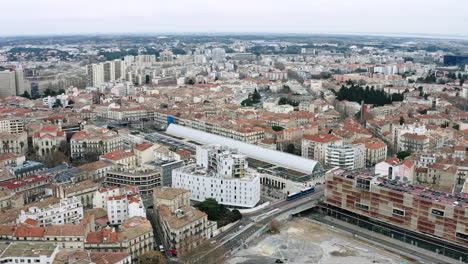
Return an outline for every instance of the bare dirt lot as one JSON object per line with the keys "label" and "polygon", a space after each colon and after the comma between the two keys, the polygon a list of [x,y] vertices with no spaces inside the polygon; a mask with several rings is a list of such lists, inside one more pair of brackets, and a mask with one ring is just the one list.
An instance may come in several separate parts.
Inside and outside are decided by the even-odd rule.
{"label": "bare dirt lot", "polygon": [[274,263],[278,258],[288,264],[305,264],[309,263],[328,264],[371,264],[375,263],[386,264],[413,263],[404,258],[383,249],[370,244],[364,243],[348,235],[342,234],[335,231],[311,222],[301,219],[297,219],[287,223],[283,226],[279,234],[271,235],[265,235],[255,244],[246,249],[241,249],[238,253],[226,263],[233,264],[267,264]]}

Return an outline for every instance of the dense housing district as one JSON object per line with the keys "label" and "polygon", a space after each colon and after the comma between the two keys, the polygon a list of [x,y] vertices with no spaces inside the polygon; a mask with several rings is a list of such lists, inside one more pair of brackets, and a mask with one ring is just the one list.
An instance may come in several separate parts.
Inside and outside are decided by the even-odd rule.
{"label": "dense housing district", "polygon": [[468,263],[468,42],[463,40],[347,36],[229,35],[210,36],[166,35],[117,36],[76,36],[0,38],[0,263],[94,264],[167,263],[223,263],[242,249],[248,248],[267,231],[274,232],[278,225],[298,215],[351,232],[366,232],[364,237],[392,251],[439,263]]}

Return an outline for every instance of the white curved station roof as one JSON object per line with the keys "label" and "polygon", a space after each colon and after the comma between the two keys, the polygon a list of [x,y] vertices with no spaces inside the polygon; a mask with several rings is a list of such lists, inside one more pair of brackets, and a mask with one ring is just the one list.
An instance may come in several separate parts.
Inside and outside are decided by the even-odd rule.
{"label": "white curved station roof", "polygon": [[317,161],[308,159],[291,154],[274,150],[268,149],[255,145],[217,135],[175,124],[170,124],[168,127],[166,133],[185,138],[202,143],[209,144],[216,144],[236,149],[241,153],[253,158],[295,170],[305,173],[312,173],[322,169],[321,164]]}

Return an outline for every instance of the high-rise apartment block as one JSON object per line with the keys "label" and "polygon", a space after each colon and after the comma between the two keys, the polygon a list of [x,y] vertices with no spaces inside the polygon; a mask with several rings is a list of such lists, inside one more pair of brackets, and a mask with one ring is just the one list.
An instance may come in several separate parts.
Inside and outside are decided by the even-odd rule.
{"label": "high-rise apartment block", "polygon": [[23,70],[19,69],[14,69],[16,70],[10,70],[0,71],[0,97],[7,96],[11,96],[23,94],[25,91],[24,73]]}
{"label": "high-rise apartment block", "polygon": [[116,59],[117,60],[108,61],[101,63],[95,64],[91,64],[87,66],[87,86],[95,86],[107,82],[124,79],[125,75],[125,64],[122,60]]}

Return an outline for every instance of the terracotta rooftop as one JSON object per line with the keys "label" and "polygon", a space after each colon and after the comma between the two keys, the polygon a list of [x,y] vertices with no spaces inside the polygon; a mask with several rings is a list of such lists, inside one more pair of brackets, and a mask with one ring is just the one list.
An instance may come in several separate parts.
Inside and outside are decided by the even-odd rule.
{"label": "terracotta rooftop", "polygon": [[199,219],[207,216],[207,214],[195,208],[190,206],[186,206],[182,208],[180,208],[184,213],[185,214],[181,217],[176,215],[177,214],[172,213],[169,207],[160,204],[159,208],[161,217],[162,217],[163,221],[167,222],[170,227],[176,229],[178,229],[191,224],[195,221]]}
{"label": "terracotta rooftop", "polygon": [[53,226],[46,227],[45,234],[45,236],[84,236],[85,234],[85,230],[83,226],[79,225],[51,225]]}
{"label": "terracotta rooftop", "polygon": [[147,142],[143,143],[138,145],[136,145],[134,149],[135,149],[139,151],[144,151],[152,147],[153,145],[154,147],[154,144]]}
{"label": "terracotta rooftop", "polygon": [[175,199],[177,196],[182,194],[188,192],[188,190],[179,188],[162,187],[158,187],[153,190],[153,197],[156,198],[162,199],[171,200]]}
{"label": "terracotta rooftop", "polygon": [[341,138],[328,134],[322,133],[318,133],[320,134],[312,135],[308,135],[303,137],[303,139],[305,139],[318,142],[321,143],[327,143],[329,142],[342,140]]}
{"label": "terracotta rooftop", "polygon": [[132,152],[121,149],[119,150],[113,151],[102,156],[101,157],[105,159],[114,160],[120,160],[134,156],[136,155]]}

